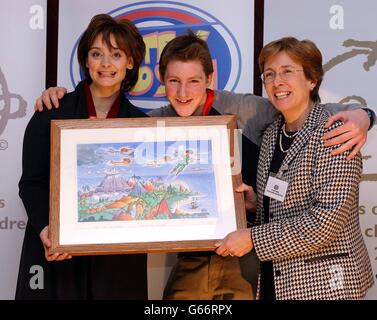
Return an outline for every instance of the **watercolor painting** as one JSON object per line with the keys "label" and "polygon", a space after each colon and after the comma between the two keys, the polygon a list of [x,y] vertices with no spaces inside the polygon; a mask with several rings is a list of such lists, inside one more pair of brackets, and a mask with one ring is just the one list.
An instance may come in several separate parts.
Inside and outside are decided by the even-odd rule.
{"label": "watercolor painting", "polygon": [[77,162],[78,222],[147,220],[162,219],[177,219],[214,218],[218,217],[216,189],[211,140],[206,140],[187,141],[139,142],[82,144],[77,144]]}

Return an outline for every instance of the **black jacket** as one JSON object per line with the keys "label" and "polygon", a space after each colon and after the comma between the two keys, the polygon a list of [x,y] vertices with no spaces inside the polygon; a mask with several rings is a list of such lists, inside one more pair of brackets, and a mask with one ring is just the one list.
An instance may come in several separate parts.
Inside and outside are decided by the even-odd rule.
{"label": "black jacket", "polygon": [[[42,229],[48,224],[49,206],[50,132],[50,122],[54,119],[84,119],[88,118],[84,86],[84,82],[80,82],[74,91],[66,95],[60,102],[60,108],[41,112],[36,112],[28,124],[24,135],[22,166],[22,175],[19,185],[19,194],[24,204],[28,217],[21,257],[16,293],[16,299],[147,299],[147,254],[127,255],[89,256],[74,257],[70,260],[54,262],[48,262],[44,256],[44,250],[39,235]],[[118,118],[126,118],[147,117],[144,113],[131,104],[122,94],[120,109],[118,114]],[[40,266],[43,271],[41,275],[33,272],[32,266]],[[30,282],[34,282],[34,289],[30,287]]]}

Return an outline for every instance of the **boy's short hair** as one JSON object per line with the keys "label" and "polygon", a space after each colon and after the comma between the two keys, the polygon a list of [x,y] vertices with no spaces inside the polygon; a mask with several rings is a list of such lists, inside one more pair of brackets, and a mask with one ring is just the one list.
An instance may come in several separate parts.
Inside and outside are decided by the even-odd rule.
{"label": "boy's short hair", "polygon": [[184,34],[179,36],[168,42],[161,54],[159,65],[160,80],[164,82],[165,73],[168,63],[172,61],[183,61],[181,62],[191,61],[195,60],[200,62],[207,77],[214,72],[212,61],[212,59],[209,48],[206,42],[202,39],[201,39],[190,30],[189,30]]}

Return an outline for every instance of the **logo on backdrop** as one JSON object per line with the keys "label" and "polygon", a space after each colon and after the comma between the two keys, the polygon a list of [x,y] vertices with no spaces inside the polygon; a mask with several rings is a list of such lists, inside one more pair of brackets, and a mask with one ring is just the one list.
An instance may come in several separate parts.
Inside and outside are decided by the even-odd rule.
{"label": "logo on backdrop", "polygon": [[[126,5],[108,12],[116,19],[128,19],[134,22],[143,36],[147,49],[145,59],[140,67],[139,80],[133,91],[129,93],[130,99],[135,100],[142,100],[165,101],[165,93],[164,86],[158,81],[158,62],[162,51],[167,42],[190,29],[207,42],[210,48],[214,66],[214,80],[211,86],[215,89],[221,89],[234,90],[238,83],[241,69],[241,58],[239,46],[235,38],[227,27],[213,15],[197,7],[177,2],[147,1],[136,4]],[[83,79],[84,75],[79,69],[76,52],[79,40],[78,38],[72,50],[70,65],[70,76],[73,86]]]}
{"label": "logo on backdrop", "polygon": [[[343,63],[348,60],[352,59],[352,58],[365,55],[367,60],[363,63],[363,67],[366,72],[370,72],[371,68],[376,65],[377,57],[377,41],[361,41],[353,39],[348,39],[343,42],[343,46],[351,49],[329,60],[324,66],[324,71],[327,72],[336,66]],[[353,95],[343,98],[339,103],[345,103],[349,102],[353,100],[359,102],[361,105],[366,106],[368,105],[366,99],[361,96],[357,95]],[[367,174],[363,174],[361,181],[377,182],[377,173],[369,173]],[[363,157],[364,160],[368,160],[372,158],[371,154]]]}
{"label": "logo on backdrop", "polygon": [[[343,46],[347,48],[351,47],[351,50],[341,54],[329,60],[324,66],[324,71],[326,72],[330,70],[336,66],[354,57],[361,55],[366,55],[367,60],[363,65],[364,71],[369,72],[372,66],[375,66],[377,59],[377,41],[361,41],[352,39],[348,39],[343,42]],[[346,97],[340,101],[341,103],[345,102],[349,102],[351,100],[355,100],[365,106],[367,105],[367,101],[361,96],[354,95]]]}
{"label": "logo on backdrop", "polygon": [[[12,93],[9,91],[7,82],[5,77],[0,67],[0,136],[4,131],[8,122],[8,120],[13,119],[21,118],[26,116],[26,111],[27,103],[20,95]],[[0,150],[5,150],[8,146],[7,140],[0,140]],[[12,103],[13,101],[16,107],[16,111],[11,112]]]}
{"label": "logo on backdrop", "polygon": [[[6,216],[5,217],[1,216],[0,217],[0,231],[5,230],[13,230],[15,229],[24,230],[26,226],[26,221],[22,220],[15,220],[10,217]],[[6,204],[5,199],[0,199],[0,212],[2,212],[1,208],[2,209],[6,208]]]}

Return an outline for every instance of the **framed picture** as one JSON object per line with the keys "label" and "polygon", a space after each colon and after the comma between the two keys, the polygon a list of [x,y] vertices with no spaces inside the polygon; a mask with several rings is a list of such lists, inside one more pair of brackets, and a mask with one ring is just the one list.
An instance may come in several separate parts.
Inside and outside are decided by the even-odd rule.
{"label": "framed picture", "polygon": [[51,123],[50,221],[49,228],[52,243],[51,252],[68,252],[73,255],[212,250],[216,241],[223,238],[230,232],[246,226],[243,194],[233,192],[235,187],[241,183],[239,144],[235,116],[209,116],[211,117],[114,119],[98,120],[56,120]]}

